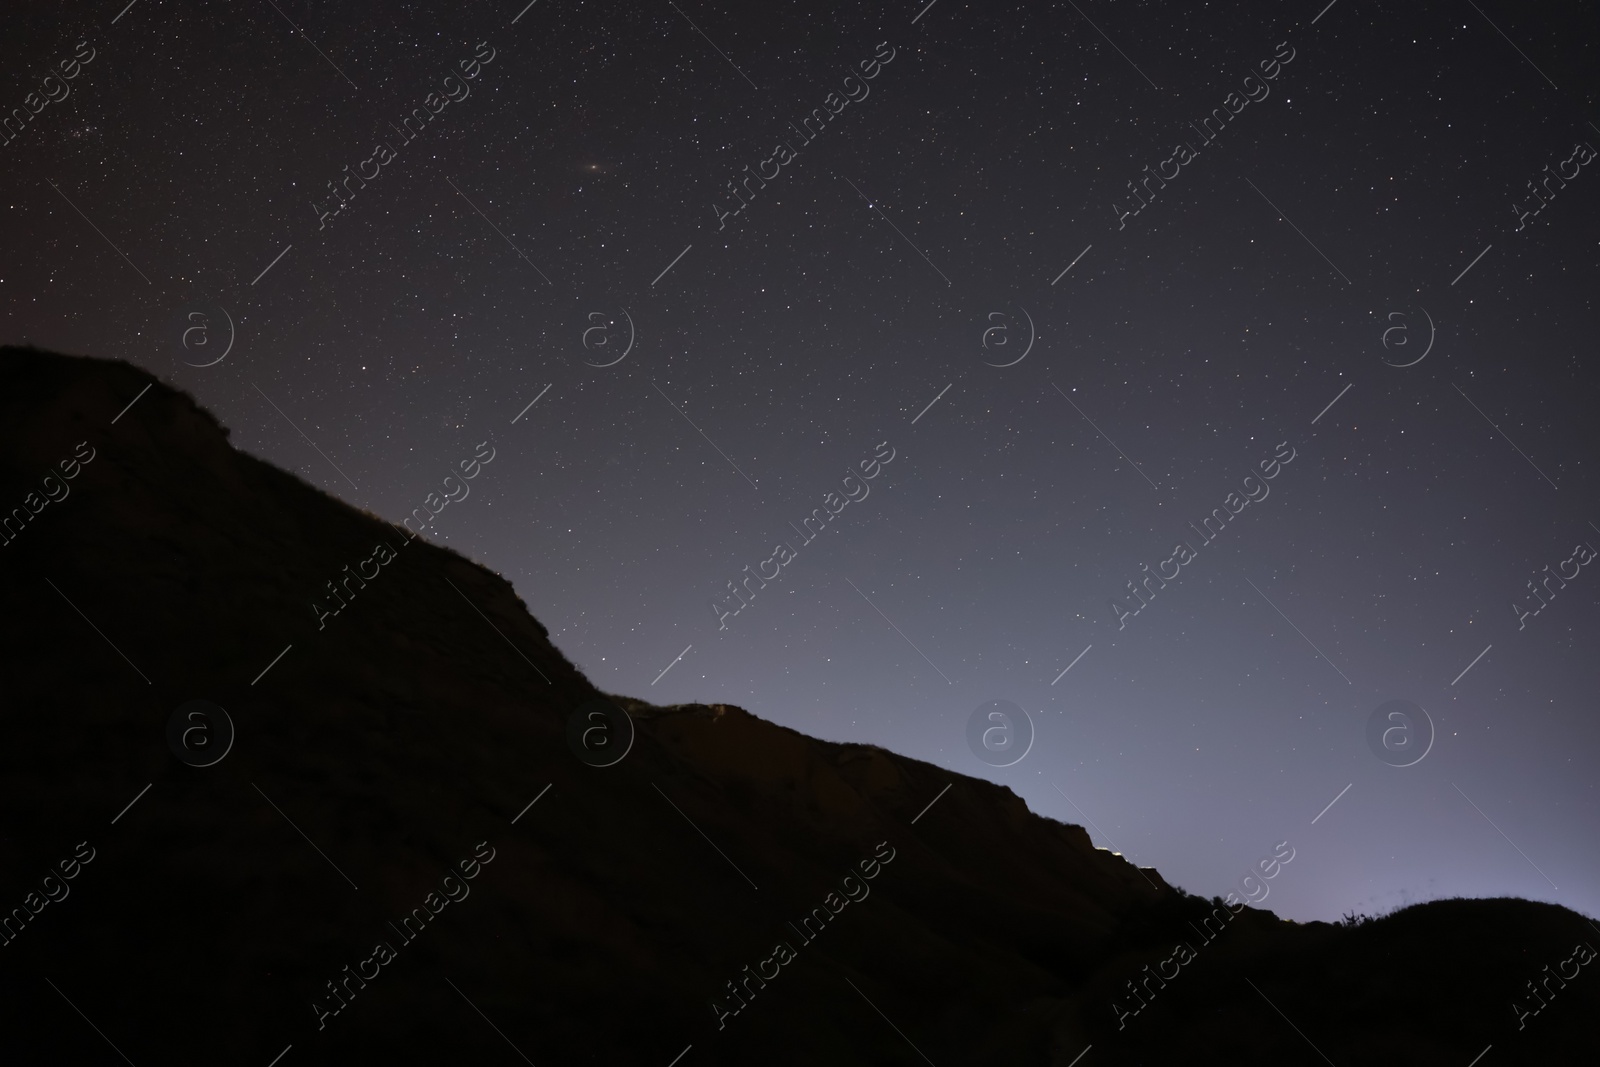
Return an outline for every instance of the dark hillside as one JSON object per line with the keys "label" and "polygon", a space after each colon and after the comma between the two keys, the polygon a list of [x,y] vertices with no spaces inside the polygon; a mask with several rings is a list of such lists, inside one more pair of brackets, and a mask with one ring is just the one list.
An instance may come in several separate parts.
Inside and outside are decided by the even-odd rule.
{"label": "dark hillside", "polygon": [[[1600,1007],[1600,981],[1584,966],[1520,1032],[1510,1004],[1600,932],[1569,910],[1516,900],[1438,901],[1355,927],[1289,924],[1250,908],[1234,916],[1093,845],[1084,830],[1035,815],[1008,789],[875,748],[818,741],[725,704],[662,708],[594,689],[503,578],[230,447],[224,427],[181,392],[125,363],[0,349],[0,507],[5,508],[4,750],[0,758],[0,907],[13,916],[0,949],[0,1055],[6,1063],[271,1064],[351,1063],[722,1064],[1072,1064],[1171,1063],[1221,1063],[1238,1054],[1290,1063],[1466,1065],[1492,1042],[1482,1064],[1578,1062]],[[206,767],[180,761],[167,731],[176,709],[196,699],[225,708],[235,732],[226,756]],[[591,767],[575,743],[592,709],[621,706],[637,732],[619,763]],[[1120,1030],[1113,1002],[1185,941],[1197,956]],[[318,621],[329,583],[362,569],[342,611]],[[227,731],[216,719],[194,720],[213,746]]]}

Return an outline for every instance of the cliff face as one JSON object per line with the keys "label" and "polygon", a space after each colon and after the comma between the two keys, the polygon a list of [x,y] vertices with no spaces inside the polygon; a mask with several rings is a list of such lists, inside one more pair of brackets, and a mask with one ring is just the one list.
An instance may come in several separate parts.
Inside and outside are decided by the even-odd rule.
{"label": "cliff face", "polygon": [[7,1062],[120,1062],[209,1063],[327,1063],[614,1063],[695,1064],[1047,1064],[1094,1063],[1219,1062],[1222,1055],[1287,1051],[1293,1061],[1349,1063],[1468,1062],[1488,1044],[1521,1062],[1575,1047],[1600,995],[1585,967],[1519,1027],[1509,1004],[1600,933],[1567,910],[1517,901],[1437,902],[1356,929],[1282,923],[1267,912],[1221,910],[1092,845],[1084,830],[1034,815],[1009,789],[870,747],[819,742],[725,704],[661,708],[594,690],[501,577],[233,449],[219,424],[190,400],[127,364],[0,349],[0,569],[5,577],[5,744],[0,757],[1,1051]]}

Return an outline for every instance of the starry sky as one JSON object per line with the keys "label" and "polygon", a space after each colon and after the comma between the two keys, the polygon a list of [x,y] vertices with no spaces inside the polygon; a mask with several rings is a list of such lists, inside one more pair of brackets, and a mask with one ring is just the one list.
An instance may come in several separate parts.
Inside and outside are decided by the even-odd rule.
{"label": "starry sky", "polygon": [[[1583,565],[1600,539],[1592,431],[1600,240],[1600,17],[1584,4],[1306,2],[1232,5],[1093,0],[1041,3],[732,4],[721,1],[443,3],[78,1],[0,14],[5,167],[0,167],[0,339],[132,361],[193,394],[231,428],[233,444],[396,523],[487,442],[495,457],[427,534],[508,577],[563,650],[602,688],[663,703],[726,701],[820,738],[874,744],[992,780],[1193,893],[1247,895],[1290,919],[1330,919],[1448,896],[1520,895],[1598,913],[1600,578]],[[1239,880],[1281,841],[1295,851],[1263,896]]]}

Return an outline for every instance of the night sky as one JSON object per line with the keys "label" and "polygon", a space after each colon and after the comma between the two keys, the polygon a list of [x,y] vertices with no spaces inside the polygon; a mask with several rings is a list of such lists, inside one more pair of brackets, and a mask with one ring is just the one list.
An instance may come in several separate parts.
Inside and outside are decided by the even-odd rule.
{"label": "night sky", "polygon": [[[427,535],[507,576],[561,649],[603,689],[657,702],[725,701],[822,739],[872,743],[994,781],[1191,892],[1221,896],[1281,841],[1295,850],[1260,905],[1301,921],[1449,896],[1519,895],[1600,915],[1600,717],[1600,579],[1585,563],[1600,544],[1594,465],[1596,292],[1600,292],[1600,19],[1591,5],[1436,3],[875,3],[574,3],[75,2],[2,15],[0,341],[128,360],[190,392],[231,428],[234,444],[394,523],[432,505]],[[481,451],[491,455],[463,499],[451,474]],[[993,700],[1020,707],[1008,722],[982,718]]]}

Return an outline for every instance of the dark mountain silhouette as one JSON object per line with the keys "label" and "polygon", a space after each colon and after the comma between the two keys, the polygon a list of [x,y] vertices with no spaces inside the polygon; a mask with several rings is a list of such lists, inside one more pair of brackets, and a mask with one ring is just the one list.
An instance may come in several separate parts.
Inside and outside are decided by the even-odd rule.
{"label": "dark mountain silhouette", "polygon": [[[816,740],[724,704],[663,707],[600,693],[560,652],[505,579],[230,447],[227,431],[191,399],[127,363],[0,348],[0,500],[4,521],[6,743],[0,761],[1,1056],[7,1064],[303,1064],[1010,1065],[1238,1063],[1471,1064],[1568,1063],[1592,1049],[1600,979],[1573,957],[1577,944],[1600,945],[1600,930],[1564,908],[1515,900],[1439,900],[1358,925],[1290,922],[1191,896],[1092,844],[1084,830],[1035,815],[1009,789],[875,748]],[[213,715],[174,748],[168,724],[193,699],[223,707],[237,732],[220,762],[193,767],[175,752],[216,753],[226,731]],[[608,705],[626,708],[637,733],[620,763],[588,765],[624,743],[622,722],[587,715]],[[354,572],[343,609],[320,629],[312,605]]]}

